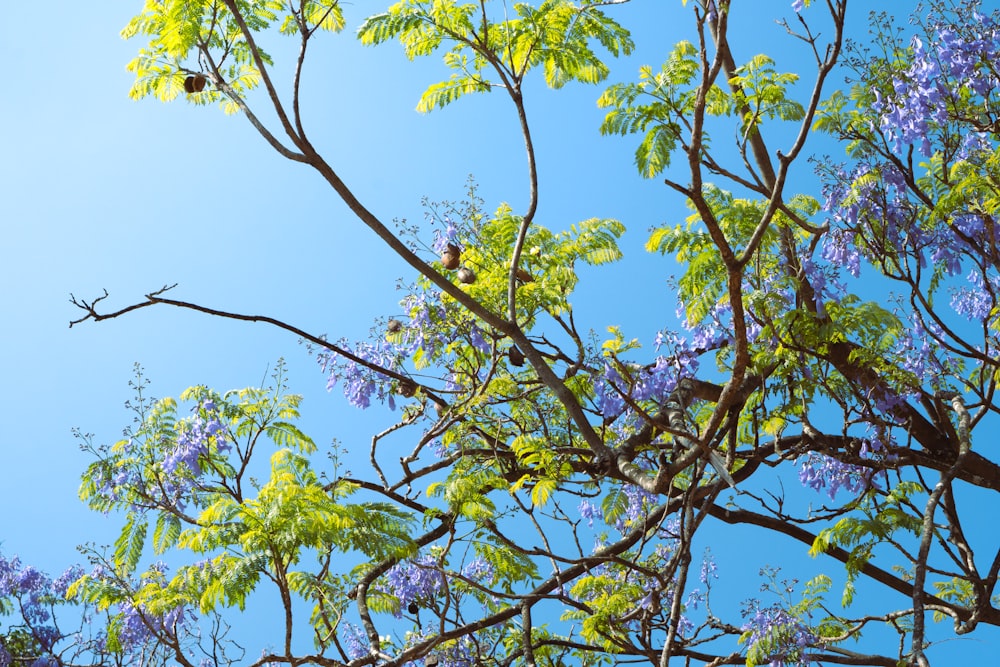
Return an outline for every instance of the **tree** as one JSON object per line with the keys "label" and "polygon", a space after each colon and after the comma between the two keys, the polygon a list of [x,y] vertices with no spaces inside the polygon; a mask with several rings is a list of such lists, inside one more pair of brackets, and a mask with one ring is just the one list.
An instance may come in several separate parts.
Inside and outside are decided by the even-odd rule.
{"label": "tree", "polygon": [[[135,384],[137,425],[111,447],[81,436],[94,455],[80,493],[92,508],[124,518],[120,539],[109,551],[87,550],[94,567],[68,587],[68,596],[110,617],[92,661],[229,665],[248,656],[225,621],[267,590],[277,593],[278,644],[253,647],[247,664],[587,665],[629,663],[927,665],[933,642],[1000,624],[996,595],[1000,553],[968,507],[1000,490],[1000,468],[973,437],[995,421],[1000,268],[996,247],[999,14],[985,15],[975,0],[935,1],[918,17],[914,38],[886,15],[871,16],[871,42],[846,45],[847,1],[795,2],[786,33],[813,57],[809,72],[786,73],[768,54],[736,54],[729,35],[748,3],[704,0],[686,3],[692,38],[673,47],[661,68],[643,67],[636,81],[608,86],[597,102],[608,111],[600,132],[635,142],[639,176],[661,179],[691,207],[684,225],[654,227],[646,247],[676,260],[681,326],[662,330],[651,355],[612,322],[605,338],[577,329],[571,302],[580,267],[617,261],[623,224],[596,217],[554,232],[538,224],[535,149],[525,104],[526,82],[539,75],[552,88],[607,80],[610,58],[632,51],[631,33],[615,19],[617,1],[515,4],[402,1],[363,21],[357,35],[367,45],[399,40],[409,58],[443,53],[450,78],[428,87],[417,108],[430,112],[472,93],[496,92],[511,99],[525,143],[530,197],[523,212],[502,203],[491,212],[472,186],[463,201],[428,205],[429,225],[390,227],[362,204],[307,137],[300,106],[300,81],[312,42],[348,25],[340,4],[313,0],[147,1],[123,36],[142,39],[132,96],[219,104],[246,117],[278,154],[311,167],[416,274],[399,303],[402,314],[378,322],[371,341],[333,341],[273,318],[233,313],[173,298],[166,287],[121,310],[104,310],[104,298],[76,299],[81,321],[115,319],[140,308],[170,306],[278,326],[310,342],[330,379],[358,409],[381,401],[394,409],[394,423],[371,438],[368,468],[355,474],[335,448],[325,460],[297,425],[299,398],[287,390],[279,367],[271,386],[221,393],[199,385],[175,399],[149,400],[141,375]],[[800,586],[762,569],[764,595],[718,577],[701,537],[720,524],[749,527],[763,540],[786,537],[817,558],[825,572]],[[274,60],[261,46],[274,29],[297,41],[291,91],[279,93]],[[809,170],[807,143],[817,141],[844,156],[815,160],[823,195],[791,194],[795,171]],[[719,582],[741,589],[742,612],[718,612]],[[818,509],[783,484],[795,479],[828,497]],[[31,649],[70,663],[36,635]],[[140,568],[150,550],[172,560]]]}

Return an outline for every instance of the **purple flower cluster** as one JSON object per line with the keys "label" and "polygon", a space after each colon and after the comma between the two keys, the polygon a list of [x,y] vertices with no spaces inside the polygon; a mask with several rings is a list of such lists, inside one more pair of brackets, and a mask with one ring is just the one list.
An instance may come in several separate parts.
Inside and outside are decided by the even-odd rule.
{"label": "purple flower cluster", "polygon": [[934,343],[934,337],[943,335],[942,331],[932,320],[929,325],[930,329],[926,328],[922,319],[916,318],[911,327],[904,329],[894,345],[895,358],[899,359],[900,368],[913,374],[920,384],[940,378],[944,373],[945,369],[937,354],[937,349]]}
{"label": "purple flower cluster", "polygon": [[684,303],[679,298],[676,313],[683,326],[691,335],[690,342],[674,333],[665,330],[658,332],[654,339],[655,348],[659,350],[664,344],[674,350],[679,360],[685,365],[693,365],[692,373],[697,370],[698,356],[706,351],[716,349],[732,341],[732,305],[725,301],[718,302],[710,309],[706,317],[701,322],[693,322],[687,317]]}
{"label": "purple flower cluster", "polygon": [[478,582],[492,579],[494,574],[494,570],[492,565],[481,557],[477,557],[464,565],[462,569],[462,575],[466,578]]}
{"label": "purple flower cluster", "polygon": [[817,314],[821,317],[826,316],[825,302],[830,301],[839,303],[842,296],[847,293],[847,287],[840,280],[838,264],[832,262],[828,263],[816,263],[806,254],[802,252],[800,263],[805,278],[814,291]]}
{"label": "purple flower cluster", "polygon": [[[410,318],[397,333],[388,338],[383,331],[376,332],[371,342],[361,342],[353,345],[346,339],[338,340],[338,346],[375,367],[402,373],[404,362],[419,348],[429,359],[437,347],[442,343],[440,331],[445,317],[445,310],[438,292],[415,285],[411,285],[406,296],[399,302]],[[328,373],[327,390],[331,390],[340,382],[343,386],[344,394],[350,404],[361,409],[369,408],[373,396],[394,406],[390,385],[385,376],[376,370],[332,351],[324,350],[316,357],[324,373]]]}
{"label": "purple flower cluster", "polygon": [[[101,458],[89,466],[85,477],[92,480],[100,498],[104,499],[103,511],[107,513],[113,506],[124,502],[137,492],[142,493],[145,489],[145,483],[139,467],[132,458],[138,448],[138,444],[133,437],[118,444],[121,448],[121,456],[114,459]],[[141,509],[133,504],[129,509],[141,513]]]}
{"label": "purple flower cluster", "polygon": [[[776,604],[762,608],[757,600],[750,600],[742,612],[746,621],[742,628],[747,646],[748,655],[756,654],[754,662],[761,665],[763,659],[768,660],[773,667],[783,667],[787,665],[805,665],[811,662],[806,650],[819,644],[821,639],[812,632],[804,622]],[[748,657],[748,664],[752,663]]]}
{"label": "purple flower cluster", "polygon": [[980,321],[985,322],[989,317],[994,307],[996,290],[1000,285],[1000,276],[992,275],[986,281],[978,270],[973,269],[967,276],[967,281],[969,286],[957,287],[953,290],[951,304],[956,313],[964,316],[973,321]]}
{"label": "purple flower cluster", "polygon": [[895,96],[891,99],[884,98],[877,90],[874,108],[880,115],[880,127],[895,152],[904,153],[908,144],[917,144],[922,155],[929,157],[932,151],[930,142],[931,122],[943,124],[949,120],[944,99],[949,93],[944,87],[940,62],[929,57],[922,40],[915,36],[910,43],[915,61],[902,77],[894,81]]}
{"label": "purple flower cluster", "polygon": [[[587,521],[588,527],[593,528],[595,519],[600,520],[603,524],[623,533],[630,531],[647,518],[649,511],[659,504],[658,497],[633,484],[623,484],[609,492],[615,502],[608,503],[606,511],[587,500],[582,500],[578,506],[578,511],[582,519]],[[668,550],[673,548],[673,542],[678,536],[678,526],[676,520],[670,519],[658,530],[658,536],[663,540],[662,547]],[[599,537],[595,549],[602,547],[604,541]]]}
{"label": "purple flower cluster", "polygon": [[117,621],[114,625],[115,639],[122,653],[127,655],[140,651],[146,646],[157,642],[159,636],[177,637],[182,634],[189,620],[189,613],[182,607],[176,607],[160,615],[154,615],[129,601],[117,605]]}
{"label": "purple flower cluster", "polygon": [[587,500],[582,500],[578,506],[578,511],[581,517],[588,522],[588,527],[593,528],[595,518],[602,519],[603,515],[599,507]]}
{"label": "purple flower cluster", "polygon": [[[142,514],[156,504],[165,503],[181,509],[204,470],[205,461],[210,457],[229,451],[232,447],[226,421],[212,398],[205,398],[192,408],[193,416],[174,422],[161,419],[160,411],[155,411],[135,434],[111,447],[94,450],[99,459],[88,467],[84,480],[92,482],[96,492],[90,501],[92,507],[107,512],[116,507],[124,506],[129,512]],[[151,460],[159,462],[158,470],[151,470],[148,464]],[[164,414],[171,413],[170,404],[161,404]]]}
{"label": "purple flower cluster", "polygon": [[803,486],[810,488],[818,492],[825,489],[832,501],[840,489],[844,489],[854,495],[860,494],[868,488],[871,482],[872,470],[866,467],[842,462],[828,456],[815,452],[809,452],[800,463],[799,479]]}
{"label": "purple flower cluster", "polygon": [[851,266],[860,264],[847,245],[852,241],[857,242],[859,233],[869,241],[863,248],[874,254],[887,246],[892,251],[907,254],[919,253],[927,246],[943,254],[934,261],[941,260],[952,270],[951,257],[947,255],[952,239],[939,239],[930,237],[915,223],[916,209],[908,197],[907,185],[903,175],[895,165],[887,163],[873,165],[862,163],[849,173],[839,170],[833,176],[839,183],[825,188],[824,210],[830,214],[831,230],[824,246],[824,254],[829,257],[846,256]]}
{"label": "purple flower cluster", "polygon": [[842,229],[835,228],[830,230],[824,237],[823,242],[822,258],[834,265],[845,268],[853,277],[860,277],[860,254],[853,234]]}
{"label": "purple flower cluster", "polygon": [[[370,407],[372,395],[377,395],[380,400],[385,400],[389,394],[383,376],[372,369],[331,351],[323,351],[318,355],[318,360],[324,373],[328,373],[327,390],[331,391],[338,383],[342,383],[344,395],[352,406],[363,409]],[[384,340],[377,340],[373,343],[359,343],[352,348],[348,340],[344,339],[338,341],[338,346],[357,357],[378,367],[397,372],[401,369],[402,351],[399,346]]]}
{"label": "purple flower cluster", "polygon": [[[983,103],[1000,85],[1000,78],[993,65],[1000,57],[1000,27],[994,17],[981,14],[976,3],[971,7],[972,17],[968,25],[976,25],[974,33],[958,32],[943,19],[932,15],[928,31],[929,45],[915,35],[910,44],[912,59],[910,66],[893,79],[893,95],[884,96],[877,92],[873,108],[879,116],[880,128],[895,153],[904,154],[908,145],[914,145],[925,158],[933,154],[931,138],[935,129],[946,125],[952,118],[954,108],[960,98],[972,96],[973,102],[963,98],[962,103],[982,107],[989,106]],[[965,152],[976,145],[977,139],[963,146]]]}
{"label": "purple flower cluster", "polygon": [[423,555],[413,559],[399,563],[391,568],[385,575],[384,583],[381,587],[384,591],[396,597],[399,602],[399,607],[395,614],[397,618],[402,617],[402,611],[408,608],[411,603],[425,602],[432,599],[438,595],[444,587],[445,579],[438,566],[437,560],[432,555]]}
{"label": "purple flower cluster", "polygon": [[436,228],[433,231],[434,240],[433,245],[434,250],[441,254],[450,245],[459,247],[460,249],[464,249],[458,239],[459,233],[458,227],[450,217],[444,216],[442,221],[445,226],[443,231]]}
{"label": "purple flower cluster", "polygon": [[[369,364],[365,365],[333,351],[323,350],[316,356],[323,372],[328,375],[327,386],[328,391],[338,384],[342,384],[345,397],[351,405],[363,409],[370,407],[373,397],[388,404],[392,410],[395,406],[392,381],[377,369],[384,369],[403,374],[406,362],[419,356],[419,363],[439,361],[455,341],[464,338],[478,353],[489,354],[491,347],[482,329],[466,314],[447,310],[439,292],[421,284],[409,286],[400,304],[407,316],[406,322],[398,322],[398,326],[388,336],[384,330],[375,331],[370,341],[352,344],[345,338],[337,342],[338,347]],[[447,389],[460,389],[460,384],[454,381]]]}
{"label": "purple flower cluster", "polygon": [[40,655],[14,656],[4,647],[0,645],[0,666],[15,664],[27,664],[37,667],[50,664],[57,664],[51,656],[57,649],[57,644],[66,638],[57,625],[55,607],[66,603],[66,592],[69,586],[83,575],[83,570],[76,565],[68,569],[54,581],[44,573],[29,565],[22,565],[18,556],[8,558],[0,553],[0,608],[8,601],[16,601],[14,607],[19,614],[21,622],[13,627],[28,634]]}
{"label": "purple flower cluster", "polygon": [[693,377],[698,368],[700,351],[685,338],[673,332],[661,331],[656,335],[656,349],[666,344],[674,354],[658,355],[652,364],[644,367],[632,364],[615,364],[608,360],[603,363],[602,373],[595,378],[594,385],[596,405],[607,422],[613,421],[622,414],[633,412],[626,409],[627,404],[626,397],[633,402],[651,401],[658,404],[664,403],[677,386],[679,381],[686,377]]}
{"label": "purple flower cluster", "polygon": [[644,520],[651,509],[658,504],[658,497],[633,484],[625,484],[621,489],[627,501],[626,505],[620,514],[614,517],[614,527],[621,532],[628,530]]}
{"label": "purple flower cluster", "polygon": [[615,493],[621,502],[612,505],[606,513],[587,500],[581,501],[577,508],[581,517],[587,521],[589,527],[593,527],[593,523],[596,518],[622,532],[629,530],[638,522],[643,521],[651,508],[657,504],[658,497],[632,484],[623,484]]}
{"label": "purple flower cluster", "polygon": [[[228,430],[217,411],[214,402],[207,400],[193,408],[194,416],[178,423],[176,442],[174,448],[166,454],[163,463],[164,472],[171,476],[184,475],[199,476],[202,471],[198,459],[208,456],[214,444],[216,451],[229,451],[231,446],[228,440]],[[182,466],[186,467],[188,471],[178,470]]]}
{"label": "purple flower cluster", "polygon": [[367,637],[361,628],[350,624],[345,624],[345,629],[341,637],[349,660],[356,660],[364,657],[368,655],[370,651],[370,645]]}
{"label": "purple flower cluster", "polygon": [[824,209],[829,215],[830,229],[824,241],[823,257],[832,263],[844,264],[854,276],[859,272],[861,255],[891,271],[909,261],[920,268],[932,265],[940,268],[945,276],[958,276],[962,271],[963,259],[971,255],[981,255],[984,248],[990,248],[998,240],[993,232],[988,232],[980,215],[962,213],[937,221],[925,221],[921,205],[911,200],[905,177],[893,163],[860,163],[850,174],[840,169],[827,174]]}

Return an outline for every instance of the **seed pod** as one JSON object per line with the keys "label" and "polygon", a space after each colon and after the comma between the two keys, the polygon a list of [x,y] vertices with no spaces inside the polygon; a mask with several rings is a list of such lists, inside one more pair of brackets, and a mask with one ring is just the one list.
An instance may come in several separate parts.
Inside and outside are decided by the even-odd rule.
{"label": "seed pod", "polygon": [[525,359],[523,354],[517,347],[512,345],[508,353],[509,359],[511,364],[519,367],[523,366]]}
{"label": "seed pod", "polygon": [[441,255],[441,262],[445,269],[452,270],[457,268],[460,264],[461,254],[459,247],[452,244],[449,244]]}
{"label": "seed pod", "polygon": [[476,275],[470,268],[463,266],[457,272],[457,276],[460,282],[466,284],[470,284],[474,283],[476,279]]}
{"label": "seed pod", "polygon": [[190,75],[185,78],[184,85],[185,92],[190,93],[188,94],[202,92],[206,85],[207,80],[205,76],[201,74],[196,74],[194,75]]}
{"label": "seed pod", "polygon": [[529,282],[533,282],[534,280],[533,276],[529,272],[522,268],[518,268],[515,273],[516,277],[521,281],[526,283]]}
{"label": "seed pod", "polygon": [[386,326],[388,333],[396,333],[402,330],[402,323],[398,320],[393,318],[393,319],[388,320]]}
{"label": "seed pod", "polygon": [[416,614],[418,612],[419,608],[419,607],[416,602],[410,602],[408,606],[408,612],[412,614]]}
{"label": "seed pod", "polygon": [[429,655],[425,658],[424,667],[435,667],[439,664],[439,660],[437,656],[433,655]]}
{"label": "seed pod", "polygon": [[413,397],[415,395],[417,387],[413,382],[407,380],[399,381],[398,390],[399,394],[407,398]]}

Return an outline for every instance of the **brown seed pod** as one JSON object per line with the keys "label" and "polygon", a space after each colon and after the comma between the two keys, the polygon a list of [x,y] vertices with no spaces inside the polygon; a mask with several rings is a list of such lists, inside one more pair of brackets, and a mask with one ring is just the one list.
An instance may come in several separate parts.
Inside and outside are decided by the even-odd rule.
{"label": "brown seed pod", "polygon": [[407,380],[399,381],[398,390],[399,394],[407,398],[413,397],[415,395],[417,387],[413,382]]}
{"label": "brown seed pod", "polygon": [[408,612],[412,614],[416,614],[418,612],[419,608],[419,607],[416,602],[410,602],[408,606]]}
{"label": "brown seed pod", "polygon": [[386,326],[388,333],[396,333],[402,330],[402,322],[394,318],[387,321]]}
{"label": "brown seed pod", "polygon": [[194,75],[190,75],[185,78],[184,87],[185,92],[189,94],[200,92],[204,90],[207,81],[205,76],[201,74],[196,74]]}
{"label": "brown seed pod", "polygon": [[476,279],[476,274],[469,268],[464,266],[459,268],[457,272],[457,276],[459,281],[466,284],[470,284],[474,283]]}
{"label": "brown seed pod", "polygon": [[512,345],[508,353],[509,359],[511,364],[519,367],[524,365],[525,358],[522,352],[517,347]]}
{"label": "brown seed pod", "polygon": [[518,268],[515,273],[516,277],[521,281],[526,283],[529,282],[533,282],[534,280],[533,276],[529,272],[522,268]]}
{"label": "brown seed pod", "polygon": [[425,658],[424,667],[435,667],[439,664],[439,660],[437,656],[433,655],[429,655]]}
{"label": "brown seed pod", "polygon": [[441,262],[445,269],[452,270],[457,268],[460,264],[461,254],[459,247],[452,244],[449,244],[441,255]]}

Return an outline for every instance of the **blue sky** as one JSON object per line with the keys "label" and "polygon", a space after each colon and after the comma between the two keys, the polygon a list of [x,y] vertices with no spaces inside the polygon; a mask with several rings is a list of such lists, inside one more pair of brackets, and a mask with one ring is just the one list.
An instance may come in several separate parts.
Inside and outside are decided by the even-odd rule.
{"label": "blue sky", "polygon": [[[349,408],[338,393],[329,394],[316,364],[293,336],[262,325],[224,321],[164,307],[146,309],[116,320],[67,328],[79,314],[68,302],[70,293],[89,300],[108,290],[107,308],[124,307],[165,284],[179,283],[173,297],[238,312],[270,315],[317,334],[363,338],[376,315],[394,312],[396,279],[413,275],[352,217],[316,174],[275,154],[240,116],[226,117],[217,109],[127,99],[131,76],[124,68],[141,44],[120,40],[119,31],[142,3],[63,3],[42,22],[33,3],[7,3],[0,25],[0,56],[6,65],[0,108],[0,363],[4,380],[0,388],[0,549],[53,572],[79,559],[73,547],[83,542],[110,543],[115,537],[115,521],[89,512],[76,498],[80,472],[88,462],[71,436],[71,427],[94,433],[97,442],[115,441],[131,417],[124,407],[134,362],[142,363],[156,396],[174,395],[196,383],[223,390],[257,384],[279,356],[287,359],[292,389],[305,395],[304,427],[320,445],[337,438],[348,448],[367,452],[367,439],[393,420],[376,410],[362,415]],[[490,210],[503,200],[521,208],[527,199],[523,149],[509,102],[499,94],[471,98],[424,116],[413,111],[423,87],[446,74],[436,58],[410,64],[395,45],[364,50],[347,35],[326,39],[308,66],[304,101],[310,137],[369,207],[383,219],[422,219],[421,199],[460,199],[469,174],[475,175]],[[665,285],[672,270],[667,260],[641,251],[649,225],[682,221],[688,212],[660,181],[641,181],[632,167],[632,141],[597,136],[602,113],[594,103],[603,87],[572,86],[553,92],[539,85],[531,88],[527,103],[540,161],[540,223],[557,230],[593,216],[620,218],[628,228],[624,263],[597,273],[586,269],[575,305],[579,324],[599,330],[612,323],[649,345],[656,330],[674,322],[674,302]],[[611,82],[632,78],[641,63],[658,64],[690,27],[689,11],[676,1],[626,5],[613,11],[633,32],[640,49],[633,58],[615,64]],[[806,61],[804,51],[764,14],[791,14],[787,0],[766,0],[767,13],[738,15],[737,58],[775,47],[790,68]],[[852,11],[855,20],[884,3],[858,2]],[[360,23],[362,6],[347,7],[349,26]],[[915,3],[892,2],[901,13]],[[726,544],[714,552],[725,559]]]}

